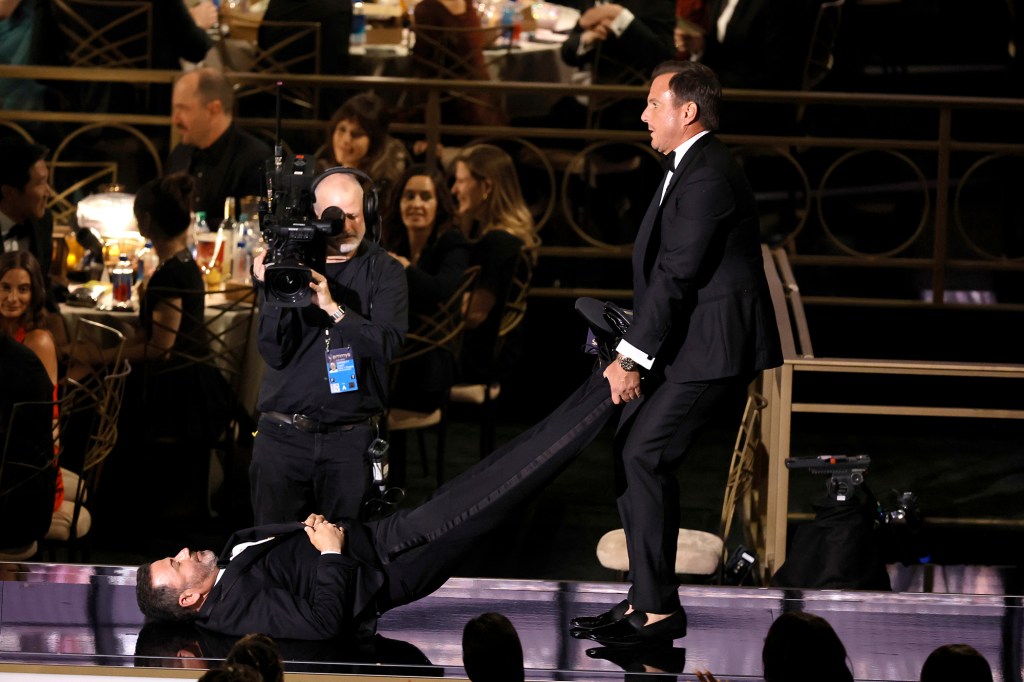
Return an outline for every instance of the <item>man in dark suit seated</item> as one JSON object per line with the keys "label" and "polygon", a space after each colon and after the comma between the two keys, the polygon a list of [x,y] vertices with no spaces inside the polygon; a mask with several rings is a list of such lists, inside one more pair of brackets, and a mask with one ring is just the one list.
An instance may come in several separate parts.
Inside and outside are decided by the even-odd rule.
{"label": "man in dark suit seated", "polygon": [[234,534],[219,557],[212,552],[184,549],[176,555],[140,567],[136,578],[139,607],[149,620],[193,621],[207,630],[234,635],[260,631],[275,638],[322,639],[348,635],[373,635],[378,614],[428,595],[455,573],[463,556],[472,553],[481,537],[495,528],[549,482],[594,438],[613,411],[606,380],[597,372],[547,418],[437,490],[431,498],[415,509],[401,510],[381,520],[364,523],[341,521],[336,524],[315,513],[304,521],[250,529]]}

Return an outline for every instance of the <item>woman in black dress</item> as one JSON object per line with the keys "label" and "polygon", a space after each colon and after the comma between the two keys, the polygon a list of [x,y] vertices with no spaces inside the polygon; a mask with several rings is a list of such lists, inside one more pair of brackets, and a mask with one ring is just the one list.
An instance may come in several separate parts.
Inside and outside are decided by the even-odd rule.
{"label": "woman in black dress", "polygon": [[[422,316],[429,316],[456,291],[469,264],[469,244],[454,224],[454,205],[441,171],[419,163],[408,168],[397,181],[389,199],[383,238],[384,246],[405,268],[409,289],[409,330],[416,331]],[[431,411],[439,405],[454,379],[452,358],[446,351],[439,351],[402,363],[390,401],[391,405],[419,411]]]}

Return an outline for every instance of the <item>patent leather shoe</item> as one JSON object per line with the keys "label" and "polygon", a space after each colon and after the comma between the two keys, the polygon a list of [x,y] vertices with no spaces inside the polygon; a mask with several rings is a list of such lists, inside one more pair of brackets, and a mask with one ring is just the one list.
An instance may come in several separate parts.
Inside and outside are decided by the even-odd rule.
{"label": "patent leather shoe", "polygon": [[609,625],[626,617],[626,613],[629,607],[628,600],[623,600],[610,610],[595,616],[581,616],[573,618],[570,622],[573,631],[581,630],[585,631],[604,626]]}
{"label": "patent leather shoe", "polygon": [[670,642],[662,642],[649,648],[625,647],[603,647],[586,649],[586,654],[590,659],[606,660],[617,665],[627,672],[654,672],[682,674],[686,659],[686,648],[673,648]]}
{"label": "patent leather shoe", "polygon": [[611,624],[590,630],[585,637],[605,646],[613,647],[644,646],[663,644],[685,636],[687,623],[685,612],[681,609],[668,617],[650,624],[646,624],[646,612],[635,611],[627,617]]}

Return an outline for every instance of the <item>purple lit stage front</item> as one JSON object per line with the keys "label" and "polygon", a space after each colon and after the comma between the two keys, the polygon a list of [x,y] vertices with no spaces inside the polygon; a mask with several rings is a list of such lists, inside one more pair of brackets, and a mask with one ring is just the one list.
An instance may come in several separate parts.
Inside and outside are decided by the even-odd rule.
{"label": "purple lit stage front", "polygon": [[[720,680],[760,679],[762,640],[773,619],[786,610],[804,609],[827,618],[844,642],[857,680],[916,680],[925,656],[938,645],[954,642],[971,644],[989,660],[996,681],[1021,681],[1024,607],[1021,597],[1003,596],[1003,575],[998,569],[981,567],[934,567],[892,572],[894,586],[914,589],[923,585],[990,592],[986,594],[897,593],[789,590],[686,585],[679,590],[689,617],[689,633],[671,648],[646,654],[646,660],[612,662],[588,656],[588,643],[569,637],[567,623],[573,615],[598,613],[624,598],[624,583],[595,583],[453,579],[432,596],[384,615],[379,622],[380,640],[371,648],[338,643],[281,642],[289,672],[333,674],[352,679],[408,679],[412,677],[463,677],[460,646],[463,624],[483,612],[501,612],[511,620],[522,637],[528,680],[586,680],[623,679],[626,670],[670,673],[657,679],[693,679],[694,670],[710,669]],[[135,567],[64,565],[23,563],[0,565],[0,681],[28,679],[28,674],[151,677],[181,676],[172,669],[216,665],[232,642],[197,630],[141,632],[143,624],[134,596]]]}

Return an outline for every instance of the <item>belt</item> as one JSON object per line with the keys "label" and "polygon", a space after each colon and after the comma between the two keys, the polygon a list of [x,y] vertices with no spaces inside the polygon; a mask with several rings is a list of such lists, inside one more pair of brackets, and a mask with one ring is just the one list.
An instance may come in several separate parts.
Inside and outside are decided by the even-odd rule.
{"label": "belt", "polygon": [[349,431],[360,425],[370,425],[370,419],[366,418],[354,422],[344,423],[328,423],[315,420],[302,414],[289,414],[273,411],[266,411],[261,415],[276,423],[292,426],[301,431],[308,433],[316,433],[320,434]]}

